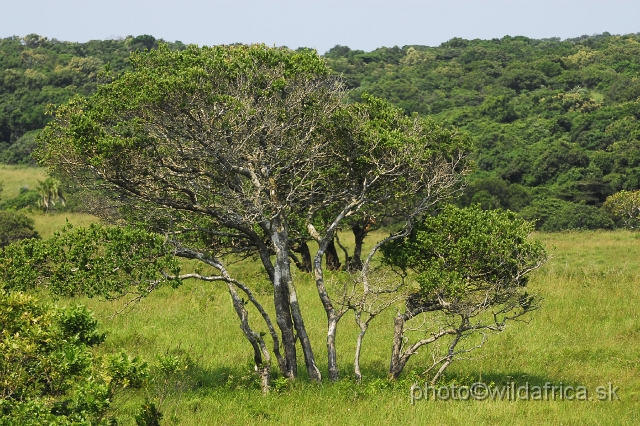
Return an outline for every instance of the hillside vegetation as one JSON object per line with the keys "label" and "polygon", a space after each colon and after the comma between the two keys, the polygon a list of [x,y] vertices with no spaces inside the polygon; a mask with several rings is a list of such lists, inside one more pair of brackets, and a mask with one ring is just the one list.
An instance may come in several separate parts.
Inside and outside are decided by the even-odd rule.
{"label": "hillside vegetation", "polygon": [[[108,81],[109,72],[120,72],[127,68],[129,55],[134,50],[155,48],[158,42],[153,36],[128,37],[121,40],[95,40],[84,43],[66,42],[33,34],[23,37],[12,37],[0,39],[0,163],[30,163],[29,152],[35,147],[34,132],[43,128],[49,118],[46,114],[47,104],[63,104],[77,93],[85,96],[95,92],[97,85]],[[171,48],[178,49],[185,48],[181,42],[170,43]]]}
{"label": "hillside vegetation", "polygon": [[[476,172],[470,177],[470,185],[460,202],[464,205],[479,203],[486,208],[500,207],[522,212],[525,217],[540,219],[538,226],[548,230],[576,227],[585,228],[609,228],[614,226],[595,209],[610,195],[621,190],[640,189],[640,101],[640,35],[614,36],[606,34],[565,40],[555,39],[536,40],[523,37],[506,37],[490,40],[467,40],[455,38],[437,47],[413,46],[381,48],[371,52],[352,50],[344,46],[336,46],[325,54],[330,66],[345,79],[353,90],[350,96],[356,101],[364,91],[385,98],[409,112],[433,116],[437,121],[456,126],[470,133],[476,144]],[[555,220],[545,225],[546,218],[559,215],[570,223]],[[579,217],[583,220],[571,222],[571,217]]]}
{"label": "hillside vegetation", "polygon": [[[468,40],[455,38],[437,47],[418,46],[384,47],[368,52],[337,45],[324,55],[331,68],[344,79],[351,90],[350,99],[356,101],[366,92],[386,99],[410,113],[433,116],[434,120],[466,130],[474,139],[476,171],[470,176],[467,190],[458,202],[463,206],[479,203],[485,208],[506,208],[520,212],[526,219],[538,219],[537,228],[549,231],[571,228],[612,228],[615,224],[598,209],[607,197],[619,191],[640,189],[640,102],[640,35],[616,36],[605,34],[571,39],[530,39],[522,36],[488,40]],[[156,48],[158,41],[151,35],[82,43],[64,42],[32,34],[23,38],[11,37],[0,41],[0,163],[33,163],[29,155],[35,146],[35,134],[49,120],[45,113],[47,104],[61,104],[76,94],[89,95],[112,75],[127,70],[129,53],[136,50]],[[170,49],[183,49],[184,43],[169,43]]]}

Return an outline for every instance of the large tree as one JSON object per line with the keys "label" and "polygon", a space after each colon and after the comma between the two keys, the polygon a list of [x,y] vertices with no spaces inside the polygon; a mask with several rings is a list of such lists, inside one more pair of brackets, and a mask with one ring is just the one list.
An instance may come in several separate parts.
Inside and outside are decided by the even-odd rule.
{"label": "large tree", "polygon": [[[318,292],[328,315],[330,378],[338,378],[334,343],[338,317],[324,286],[321,259],[344,218],[379,210],[382,204],[395,203],[393,218],[409,220],[400,235],[407,232],[416,217],[457,190],[461,173],[466,169],[467,139],[427,121],[403,116],[401,112],[372,97],[362,104],[346,105],[344,87],[315,52],[253,46],[191,47],[175,53],[162,44],[157,50],[131,55],[132,71],[119,76],[88,99],[78,97],[55,111],[53,120],[41,134],[40,158],[66,179],[110,197],[125,221],[138,223],[169,238],[175,255],[205,262],[220,271],[220,276],[201,278],[226,280],[246,334],[254,347],[257,363],[270,361],[260,335],[248,329],[247,314],[235,289],[245,292],[269,326],[270,320],[246,287],[228,275],[221,259],[225,256],[258,256],[272,284],[276,320],[285,354],[277,359],[283,376],[297,376],[296,338],[300,341],[309,378],[320,381],[320,374],[306,330],[291,271],[291,256],[311,237],[320,244],[314,263]],[[278,352],[279,342],[274,331],[274,353]]]}

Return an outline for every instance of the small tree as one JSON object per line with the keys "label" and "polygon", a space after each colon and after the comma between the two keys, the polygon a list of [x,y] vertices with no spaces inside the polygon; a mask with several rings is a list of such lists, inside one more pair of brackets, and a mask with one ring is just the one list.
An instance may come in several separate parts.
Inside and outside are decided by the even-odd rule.
{"label": "small tree", "polygon": [[617,224],[629,229],[637,229],[640,223],[639,219],[640,215],[640,190],[632,191],[627,191],[623,190],[608,197],[602,207],[603,209]]}
{"label": "small tree", "polygon": [[[528,240],[533,228],[531,223],[518,219],[510,212],[482,211],[478,206],[466,209],[447,206],[440,214],[426,218],[407,239],[390,243],[382,248],[386,263],[405,273],[410,272],[420,287],[406,299],[404,310],[397,313],[394,323],[394,338],[389,374],[394,379],[400,375],[409,359],[423,346],[430,345],[433,349],[433,362],[426,372],[432,374],[432,381],[436,380],[457,357],[483,345],[487,334],[503,331],[508,321],[519,319],[539,306],[537,297],[527,293],[526,286],[530,273],[541,266],[548,258],[540,242]],[[418,331],[422,336],[412,342],[410,331]],[[445,351],[438,351],[436,343],[445,342]]]}
{"label": "small tree", "polygon": [[29,238],[39,238],[39,234],[34,228],[34,220],[23,214],[11,211],[0,211],[0,249],[16,241]]}
{"label": "small tree", "polygon": [[38,203],[39,207],[43,209],[45,213],[52,209],[56,204],[58,202],[64,206],[66,205],[66,200],[63,194],[62,189],[61,182],[55,178],[49,177],[43,181],[39,181],[39,184],[37,190],[40,196],[39,202]]}

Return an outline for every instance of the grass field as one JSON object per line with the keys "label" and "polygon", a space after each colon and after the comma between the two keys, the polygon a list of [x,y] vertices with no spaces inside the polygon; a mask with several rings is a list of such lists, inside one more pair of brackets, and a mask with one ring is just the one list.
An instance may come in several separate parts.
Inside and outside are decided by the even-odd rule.
{"label": "grass field", "polygon": [[[242,336],[224,289],[205,283],[193,282],[176,289],[161,289],[127,313],[109,319],[119,305],[95,300],[81,300],[95,310],[109,336],[101,351],[106,353],[124,349],[154,362],[157,353],[191,358],[192,365],[184,375],[133,395],[128,393],[115,402],[122,424],[132,424],[132,416],[146,396],[163,397],[161,405],[167,424],[467,424],[557,424],[632,425],[640,423],[640,265],[640,234],[618,231],[614,232],[584,232],[535,235],[552,248],[553,259],[531,280],[530,287],[544,297],[543,305],[529,324],[517,323],[500,335],[492,336],[484,348],[470,359],[454,363],[446,373],[446,382],[468,384],[478,381],[500,385],[514,381],[519,385],[543,386],[547,382],[556,385],[586,386],[591,401],[534,400],[464,401],[418,401],[410,405],[411,378],[392,385],[385,378],[390,348],[391,314],[379,319],[366,338],[363,363],[365,380],[359,387],[353,383],[351,368],[356,329],[350,316],[343,319],[338,337],[339,361],[345,379],[338,383],[309,384],[304,378],[289,386],[276,381],[276,391],[263,397],[251,372],[250,348]],[[297,279],[301,301],[318,360],[325,365],[325,318],[310,277],[298,274]],[[620,400],[600,401],[595,398],[596,387],[610,384],[617,387]],[[259,283],[258,269],[252,263],[236,265],[236,274]],[[426,359],[415,356],[407,368],[419,372]]]}
{"label": "grass field", "polygon": [[[3,190],[0,194],[0,202],[17,197],[20,193],[21,188],[34,189],[38,187],[39,181],[43,181],[48,177],[45,168],[39,168],[9,165],[0,164],[0,182],[3,183]],[[53,213],[45,214],[39,211],[22,211],[35,220],[35,228],[43,238],[49,237],[56,231],[62,228],[67,220],[74,225],[81,226],[86,226],[97,220],[94,216],[82,213],[69,212],[61,213]]]}
{"label": "grass field", "polygon": [[[509,425],[552,424],[635,425],[640,423],[640,233],[619,231],[611,232],[581,232],[534,235],[546,244],[553,258],[531,278],[530,288],[544,297],[542,308],[534,313],[530,322],[513,324],[503,334],[491,336],[485,347],[470,358],[453,364],[446,372],[445,383],[469,384],[478,381],[500,385],[514,381],[519,385],[543,386],[547,383],[587,387],[590,401],[544,400],[486,400],[410,401],[410,389],[426,362],[426,352],[411,359],[402,381],[392,384],[386,380],[392,333],[392,310],[375,322],[366,337],[363,358],[364,384],[355,385],[352,372],[356,327],[349,313],[341,322],[338,334],[339,365],[344,379],[337,383],[310,384],[304,377],[291,385],[276,379],[273,392],[263,397],[253,376],[250,347],[242,335],[228,295],[221,286],[200,282],[188,282],[177,289],[161,288],[129,311],[111,318],[123,303],[80,298],[57,300],[58,305],[85,303],[95,312],[108,336],[98,353],[112,353],[123,349],[156,364],[158,355],[172,357],[189,367],[164,377],[158,374],[146,390],[125,392],[116,396],[113,410],[122,425],[134,424],[133,416],[147,396],[156,401],[164,415],[163,424],[306,424],[317,425],[348,424],[451,424]],[[295,278],[306,323],[320,367],[326,364],[326,319],[310,275],[297,273]],[[25,184],[34,185],[45,176],[39,169],[0,168],[0,179],[5,182],[5,197]],[[233,266],[233,273],[264,293],[261,297],[268,308],[268,285],[255,262],[247,261]],[[63,225],[67,216],[72,223],[83,225],[95,219],[84,215],[47,215],[32,213],[39,231],[46,236]],[[594,396],[597,386],[617,386],[620,400],[600,401]]]}
{"label": "grass field", "polygon": [[39,168],[20,166],[0,164],[0,180],[4,185],[4,189],[2,193],[0,193],[0,202],[13,198],[18,197],[21,188],[34,189],[38,186],[38,182],[46,179],[47,175],[45,168]]}

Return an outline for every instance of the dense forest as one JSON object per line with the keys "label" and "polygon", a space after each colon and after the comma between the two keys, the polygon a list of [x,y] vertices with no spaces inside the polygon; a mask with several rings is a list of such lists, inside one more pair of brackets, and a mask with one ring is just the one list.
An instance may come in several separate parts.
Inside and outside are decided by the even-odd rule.
{"label": "dense forest", "polygon": [[[34,133],[43,128],[49,118],[46,113],[47,104],[60,105],[76,94],[88,95],[94,92],[98,84],[106,81],[111,73],[121,72],[127,68],[130,53],[137,50],[155,48],[160,40],[147,35],[116,40],[90,41],[86,43],[64,42],[33,34],[23,37],[13,37],[0,39],[0,163],[30,163],[29,153],[35,146]],[[181,42],[169,43],[172,49],[181,49],[185,47]]]}
{"label": "dense forest", "polygon": [[[563,40],[504,36],[500,39],[484,40],[451,39],[437,47],[415,46],[380,48],[368,53],[338,45],[324,54],[328,64],[351,87],[350,100],[359,100],[364,92],[384,98],[411,114],[429,116],[446,126],[454,126],[470,134],[475,142],[475,170],[459,203],[463,206],[479,204],[484,208],[502,208],[516,211],[528,219],[537,219],[537,228],[549,231],[574,228],[612,228],[616,224],[599,208],[609,196],[622,190],[632,191],[640,188],[640,35],[617,36],[605,34]],[[130,52],[154,48],[160,40],[147,36],[82,43],[62,42],[35,35],[0,39],[0,161],[6,163],[27,163],[31,161],[28,155],[35,145],[34,135],[47,121],[46,104],[60,104],[75,94],[88,95],[109,75],[127,69]],[[184,43],[169,43],[170,49],[183,49]]]}

